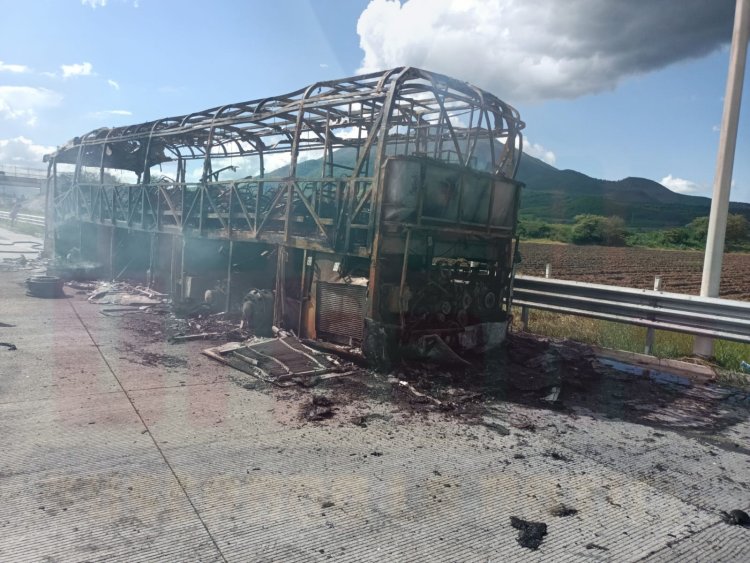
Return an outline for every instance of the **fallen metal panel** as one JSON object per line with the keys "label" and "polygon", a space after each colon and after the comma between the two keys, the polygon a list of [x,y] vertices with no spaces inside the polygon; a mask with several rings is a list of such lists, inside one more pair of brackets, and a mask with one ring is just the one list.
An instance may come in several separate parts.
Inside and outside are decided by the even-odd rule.
{"label": "fallen metal panel", "polygon": [[282,386],[295,384],[292,380],[312,376],[321,376],[345,371],[342,367],[332,359],[302,344],[294,337],[285,336],[280,338],[262,339],[249,343],[239,343],[235,342],[203,350],[204,355],[268,382]]}

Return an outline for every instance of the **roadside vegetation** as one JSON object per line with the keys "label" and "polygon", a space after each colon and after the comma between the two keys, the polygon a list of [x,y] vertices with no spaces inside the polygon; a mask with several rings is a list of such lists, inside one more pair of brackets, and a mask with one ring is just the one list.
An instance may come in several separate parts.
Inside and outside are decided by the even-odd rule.
{"label": "roadside vegetation", "polygon": [[44,236],[44,227],[42,226],[33,225],[17,222],[12,227],[9,219],[0,218],[0,227],[13,232],[21,234],[25,234],[36,237],[41,238]]}
{"label": "roadside vegetation", "polygon": [[[529,331],[544,336],[569,339],[601,347],[639,353],[643,353],[647,329],[643,327],[531,309],[529,313]],[[739,373],[741,361],[750,361],[750,345],[718,339],[715,343],[715,367],[719,367],[718,374],[721,382],[733,385],[748,385],[749,376]],[[656,330],[655,334],[653,355],[660,358],[683,359],[690,358],[693,354],[694,336],[668,331]],[[514,330],[521,330],[520,309],[514,310]]]}
{"label": "roadside vegetation", "polygon": [[[664,229],[637,230],[629,228],[621,217],[615,216],[607,217],[599,215],[583,214],[575,217],[573,223],[550,223],[523,215],[519,222],[519,236],[523,241],[545,240],[580,245],[622,246],[691,250],[704,250],[708,228],[708,217],[698,217],[684,226]],[[725,249],[729,251],[750,251],[750,222],[741,214],[729,214],[727,225]]]}

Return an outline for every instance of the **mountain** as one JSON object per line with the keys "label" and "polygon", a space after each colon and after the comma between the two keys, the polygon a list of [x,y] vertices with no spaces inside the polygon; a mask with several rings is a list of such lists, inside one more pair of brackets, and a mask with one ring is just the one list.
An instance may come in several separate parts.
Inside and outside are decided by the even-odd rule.
{"label": "mountain", "polygon": [[[525,184],[520,211],[522,217],[550,222],[571,222],[576,215],[588,213],[609,216],[615,215],[623,218],[629,227],[646,229],[684,226],[695,218],[709,215],[711,198],[675,193],[656,182],[644,178],[630,177],[616,181],[596,179],[573,170],[560,170],[529,155],[523,154],[516,178]],[[730,212],[741,214],[750,219],[750,204],[734,202],[730,204]]]}
{"label": "mountain", "polygon": [[[643,229],[654,229],[684,226],[697,217],[707,216],[710,211],[710,198],[676,193],[654,181],[638,177],[629,177],[616,181],[596,179],[574,170],[561,170],[525,153],[522,157],[516,179],[525,184],[522,194],[520,214],[523,218],[554,223],[571,223],[576,215],[591,214],[622,217],[630,228]],[[297,172],[300,177],[320,177],[322,159],[311,159],[298,162]],[[336,154],[335,162],[351,167],[355,160],[355,149],[340,149]],[[750,220],[750,204],[734,202],[730,204],[730,212],[743,215]],[[480,167],[487,164],[489,147],[478,147],[475,155],[478,159]],[[282,177],[288,174],[288,165],[267,175]],[[348,174],[350,169],[344,167],[333,170],[336,176]]]}

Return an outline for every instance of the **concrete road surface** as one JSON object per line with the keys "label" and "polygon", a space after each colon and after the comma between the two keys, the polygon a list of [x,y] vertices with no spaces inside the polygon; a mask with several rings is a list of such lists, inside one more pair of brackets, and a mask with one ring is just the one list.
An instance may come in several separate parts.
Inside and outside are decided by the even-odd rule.
{"label": "concrete road surface", "polygon": [[[338,399],[332,419],[311,423],[299,415],[317,389],[281,389],[265,385],[199,354],[206,342],[166,343],[164,317],[143,315],[107,316],[69,287],[65,299],[46,300],[25,296],[22,272],[0,272],[0,324],[0,339],[18,349],[0,348],[0,562],[222,561],[557,561],[750,561],[750,529],[723,523],[719,512],[734,509],[750,510],[750,401],[745,393],[680,384],[671,401],[648,406],[628,395],[626,383],[606,409],[580,401],[557,410],[512,400],[488,399],[482,424],[433,409],[423,411],[387,392],[386,377],[363,374],[344,391],[327,388]],[[547,532],[537,550],[521,546],[510,516],[546,524]]]}
{"label": "concrete road surface", "polygon": [[14,260],[18,258],[22,255],[29,259],[36,258],[42,249],[43,241],[37,237],[16,233],[7,229],[0,227],[0,264],[9,260]]}

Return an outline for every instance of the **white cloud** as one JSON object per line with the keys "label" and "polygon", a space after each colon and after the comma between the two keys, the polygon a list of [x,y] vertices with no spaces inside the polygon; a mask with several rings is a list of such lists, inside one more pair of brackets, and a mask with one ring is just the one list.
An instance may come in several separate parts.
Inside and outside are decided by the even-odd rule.
{"label": "white cloud", "polygon": [[23,73],[27,73],[31,71],[29,67],[25,65],[15,64],[10,64],[0,60],[0,72],[6,72],[18,74]]}
{"label": "white cloud", "polygon": [[116,110],[104,110],[93,112],[87,115],[96,118],[101,118],[111,116],[131,116],[133,112],[127,110],[114,109]]}
{"label": "white cloud", "polygon": [[120,86],[119,83],[114,80],[110,79],[107,80],[108,85],[112,87],[114,89],[119,91],[120,90]]}
{"label": "white cloud", "polygon": [[62,74],[63,78],[67,78],[77,76],[88,76],[93,74],[93,67],[91,63],[87,62],[84,62],[79,64],[61,65]]}
{"label": "white cloud", "polygon": [[[108,0],[81,0],[81,4],[89,6],[93,9],[100,7],[104,7],[108,5]],[[131,4],[133,8],[139,8],[139,0],[132,0]]]}
{"label": "white cloud", "polygon": [[670,174],[660,180],[660,183],[672,191],[677,193],[693,195],[701,194],[707,191],[706,187],[695,182],[681,178],[675,177]]}
{"label": "white cloud", "polygon": [[556,166],[556,156],[554,152],[545,148],[541,144],[533,143],[526,137],[523,144],[523,151],[527,154],[543,161],[552,166]]}
{"label": "white cloud", "polygon": [[364,54],[361,71],[373,71],[404,65],[410,65],[440,72],[475,83],[512,102],[521,102],[558,98],[571,98],[612,89],[624,78],[658,69],[680,60],[706,55],[730,40],[734,2],[709,2],[705,0],[682,0],[677,14],[673,0],[652,0],[638,3],[637,9],[631,3],[606,0],[410,0],[372,0],[358,19],[357,29]]}
{"label": "white cloud", "polygon": [[54,151],[56,147],[40,145],[25,137],[19,135],[19,137],[8,139],[0,139],[0,163],[21,166],[36,167],[43,168],[42,160],[43,156]]}
{"label": "white cloud", "polygon": [[34,125],[37,121],[37,110],[52,107],[59,105],[62,100],[62,95],[49,89],[24,86],[0,86],[0,117],[7,119],[25,119],[29,125]]}

